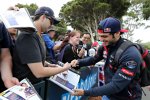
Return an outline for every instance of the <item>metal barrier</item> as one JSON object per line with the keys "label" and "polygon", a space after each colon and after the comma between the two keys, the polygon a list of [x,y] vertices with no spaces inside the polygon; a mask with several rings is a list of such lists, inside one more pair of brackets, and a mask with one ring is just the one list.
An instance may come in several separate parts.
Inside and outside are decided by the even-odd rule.
{"label": "metal barrier", "polygon": [[43,100],[45,100],[45,81],[42,81],[38,83],[33,85],[37,92],[41,97]]}
{"label": "metal barrier", "polygon": [[95,64],[95,67],[98,67],[98,86],[103,86],[104,84],[104,70],[103,65],[104,67],[104,62],[99,62]]}

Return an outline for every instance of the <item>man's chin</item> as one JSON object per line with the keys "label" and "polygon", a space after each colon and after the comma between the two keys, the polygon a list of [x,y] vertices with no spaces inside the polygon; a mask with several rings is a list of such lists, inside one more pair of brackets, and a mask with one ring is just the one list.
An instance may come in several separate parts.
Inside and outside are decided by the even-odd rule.
{"label": "man's chin", "polygon": [[83,43],[83,44],[87,44],[84,40]]}
{"label": "man's chin", "polygon": [[103,43],[104,46],[108,46],[109,45],[108,42],[103,42]]}

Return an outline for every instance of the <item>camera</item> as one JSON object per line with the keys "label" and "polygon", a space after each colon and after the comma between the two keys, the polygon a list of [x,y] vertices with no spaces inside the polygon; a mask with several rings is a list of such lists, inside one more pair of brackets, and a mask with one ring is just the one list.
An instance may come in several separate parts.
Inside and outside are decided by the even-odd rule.
{"label": "camera", "polygon": [[83,44],[82,48],[86,49],[87,47],[87,45],[85,44]]}
{"label": "camera", "polygon": [[79,51],[82,49],[82,45],[78,45],[77,47]]}
{"label": "camera", "polygon": [[85,44],[81,45],[78,45],[78,50],[80,51],[82,48],[85,49],[87,48],[87,45]]}

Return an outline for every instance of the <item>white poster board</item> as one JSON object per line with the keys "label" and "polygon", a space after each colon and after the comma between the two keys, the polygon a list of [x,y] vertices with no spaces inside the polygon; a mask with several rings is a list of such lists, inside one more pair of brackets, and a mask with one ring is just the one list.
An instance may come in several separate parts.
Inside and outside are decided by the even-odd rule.
{"label": "white poster board", "polygon": [[41,98],[36,91],[33,86],[29,81],[28,79],[23,79],[20,83],[20,85],[16,85],[4,91],[5,92],[0,93],[0,100],[43,100]]}
{"label": "white poster board", "polygon": [[58,74],[50,77],[49,80],[56,84],[62,88],[66,90],[71,93],[73,93],[73,89],[75,89],[77,87],[80,77],[79,73],[77,73],[71,70],[67,70],[69,71],[65,72],[65,74],[63,73]]}
{"label": "white poster board", "polygon": [[3,22],[5,24],[6,28],[31,28],[35,30],[36,30],[36,29],[33,22],[27,9],[25,8],[20,8],[19,11],[10,10],[4,11],[0,11],[0,18]]}

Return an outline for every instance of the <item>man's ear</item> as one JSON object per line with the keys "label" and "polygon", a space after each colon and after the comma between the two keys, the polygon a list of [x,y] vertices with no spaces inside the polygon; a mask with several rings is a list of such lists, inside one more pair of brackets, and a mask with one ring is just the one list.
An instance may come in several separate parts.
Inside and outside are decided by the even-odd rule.
{"label": "man's ear", "polygon": [[114,35],[118,37],[120,37],[121,33],[120,35],[120,32],[116,32]]}
{"label": "man's ear", "polygon": [[114,37],[118,40],[119,39],[121,34],[119,33],[121,32],[116,32],[114,35]]}
{"label": "man's ear", "polygon": [[46,17],[45,15],[41,15],[39,19],[41,20],[41,22],[45,21]]}

